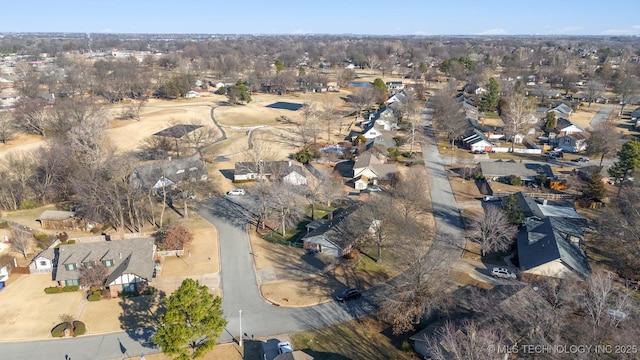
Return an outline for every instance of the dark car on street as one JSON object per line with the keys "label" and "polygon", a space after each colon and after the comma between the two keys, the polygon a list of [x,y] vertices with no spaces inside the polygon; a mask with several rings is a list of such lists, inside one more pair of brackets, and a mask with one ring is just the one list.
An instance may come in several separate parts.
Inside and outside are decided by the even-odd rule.
{"label": "dark car on street", "polygon": [[355,288],[351,288],[343,291],[343,292],[336,296],[336,300],[340,302],[343,302],[351,300],[360,298],[361,296],[361,291]]}

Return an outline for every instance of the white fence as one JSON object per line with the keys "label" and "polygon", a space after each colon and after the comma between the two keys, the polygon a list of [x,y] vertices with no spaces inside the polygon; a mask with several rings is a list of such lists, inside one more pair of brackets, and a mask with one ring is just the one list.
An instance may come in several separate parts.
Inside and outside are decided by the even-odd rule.
{"label": "white fence", "polygon": [[184,252],[183,248],[179,250],[175,250],[161,251],[157,251],[156,254],[160,256],[183,256]]}
{"label": "white fence", "polygon": [[[530,149],[514,148],[513,151],[514,153],[527,154],[542,154],[542,149]],[[506,147],[494,147],[491,149],[493,152],[500,153],[506,153],[511,152],[511,148]]]}

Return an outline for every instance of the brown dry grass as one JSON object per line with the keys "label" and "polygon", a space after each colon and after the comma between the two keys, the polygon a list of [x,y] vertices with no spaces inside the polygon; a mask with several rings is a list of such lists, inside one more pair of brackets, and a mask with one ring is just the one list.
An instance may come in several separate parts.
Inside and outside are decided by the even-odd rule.
{"label": "brown dry grass", "polygon": [[415,353],[402,351],[401,348],[403,341],[407,341],[408,335],[397,337],[392,336],[390,330],[382,323],[371,318],[364,318],[359,320],[354,320],[315,331],[301,332],[291,336],[292,344],[295,350],[301,350],[318,358],[325,359],[350,359],[385,360],[389,359],[406,360],[413,360],[418,359]]}
{"label": "brown dry grass", "polygon": [[[460,177],[449,177],[450,182],[454,196],[457,202],[464,202],[469,201],[479,200],[482,196],[478,188],[473,180],[465,180]],[[478,206],[481,207],[481,203],[478,201]]]}
{"label": "brown dry grass", "polygon": [[493,288],[493,285],[485,282],[479,281],[473,278],[468,274],[464,272],[454,270],[450,273],[453,275],[453,279],[454,283],[458,284],[461,286],[471,285],[480,288],[489,290],[489,289]]}
{"label": "brown dry grass", "polygon": [[[229,360],[241,360],[248,359],[248,357],[244,356],[243,357],[244,349],[240,347],[235,343],[230,344],[221,344],[217,345],[209,352],[199,359],[206,360],[222,359]],[[145,360],[170,360],[175,359],[171,356],[166,355],[163,353],[158,353],[154,354],[145,354]],[[140,359],[135,356],[130,359]]]}

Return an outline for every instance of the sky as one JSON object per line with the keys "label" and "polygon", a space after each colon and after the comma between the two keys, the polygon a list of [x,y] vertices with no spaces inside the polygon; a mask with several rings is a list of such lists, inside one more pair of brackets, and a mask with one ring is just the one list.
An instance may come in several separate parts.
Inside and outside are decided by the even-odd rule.
{"label": "sky", "polygon": [[162,0],[2,0],[0,7],[0,32],[68,32],[101,33],[187,33],[210,34],[352,34],[375,35],[640,35],[640,1],[636,0],[441,0],[368,1],[352,0]]}

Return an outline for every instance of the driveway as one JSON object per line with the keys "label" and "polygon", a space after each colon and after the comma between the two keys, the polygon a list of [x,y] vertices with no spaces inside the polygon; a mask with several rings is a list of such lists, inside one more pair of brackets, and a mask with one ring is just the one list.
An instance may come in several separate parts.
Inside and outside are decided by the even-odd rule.
{"label": "driveway", "polygon": [[590,121],[590,126],[595,129],[597,126],[603,123],[608,119],[610,115],[613,110],[613,106],[602,106],[599,110],[593,117]]}

